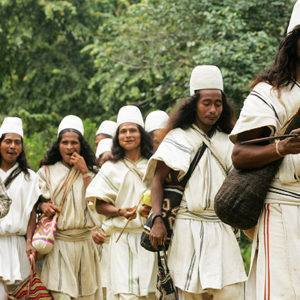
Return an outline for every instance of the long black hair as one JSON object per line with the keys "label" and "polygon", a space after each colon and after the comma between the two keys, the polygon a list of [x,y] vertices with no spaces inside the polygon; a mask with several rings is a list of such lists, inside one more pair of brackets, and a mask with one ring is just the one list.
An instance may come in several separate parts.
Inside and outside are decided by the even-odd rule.
{"label": "long black hair", "polygon": [[[196,122],[197,103],[200,99],[201,95],[201,90],[199,90],[194,95],[187,98],[183,100],[183,101],[171,115],[167,128],[167,131],[171,130],[175,128],[180,128],[185,129],[189,128],[192,124]],[[229,104],[225,94],[222,91],[222,101],[223,109],[221,114],[219,118],[215,124],[214,124],[213,128],[217,128],[221,131],[228,134],[232,131],[234,124],[234,111],[231,105]]]}
{"label": "long black hair", "polygon": [[[150,136],[144,129],[144,128],[137,124],[136,124],[140,133],[141,137],[141,141],[140,145],[141,151],[141,156],[147,159],[151,157],[153,153],[153,149],[152,140]],[[112,153],[113,157],[113,161],[117,161],[124,158],[125,156],[125,150],[120,146],[119,141],[119,126],[113,139]]]}
{"label": "long black hair", "polygon": [[[30,173],[29,173],[28,169],[31,169],[30,168],[27,161],[25,151],[23,139],[21,136],[21,140],[22,150],[18,157],[17,158],[16,162],[19,164],[19,167],[21,170],[26,176],[28,178],[30,177]],[[2,142],[5,138],[6,134],[3,134],[0,139],[0,145]],[[2,161],[1,153],[0,156],[0,165]]]}
{"label": "long black hair", "polygon": [[282,87],[289,86],[287,85],[291,84],[295,85],[297,65],[299,64],[300,57],[299,59],[297,52],[298,48],[298,41],[300,37],[300,25],[297,25],[281,42],[279,48],[274,61],[270,68],[266,70],[261,74],[256,77],[251,85],[253,87],[260,82],[266,82],[270,84],[278,90]]}
{"label": "long black hair", "polygon": [[91,148],[80,132],[74,129],[65,129],[60,132],[58,137],[57,139],[50,148],[47,152],[44,158],[40,163],[40,166],[47,165],[52,165],[59,161],[63,160],[62,159],[59,149],[59,145],[62,139],[63,134],[67,132],[72,132],[77,133],[80,144],[80,153],[79,153],[84,159],[89,170],[93,172],[95,172],[94,168],[96,164],[95,158],[95,154],[93,152]]}

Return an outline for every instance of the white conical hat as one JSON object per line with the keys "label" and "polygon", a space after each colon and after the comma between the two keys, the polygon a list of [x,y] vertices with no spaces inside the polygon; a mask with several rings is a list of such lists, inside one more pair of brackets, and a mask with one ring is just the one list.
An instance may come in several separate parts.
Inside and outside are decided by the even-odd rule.
{"label": "white conical hat", "polygon": [[169,117],[167,113],[163,111],[159,110],[151,112],[150,112],[146,118],[145,123],[145,129],[147,132],[151,132],[155,130],[165,128],[169,119]]}
{"label": "white conical hat", "polygon": [[222,75],[220,70],[217,66],[211,65],[200,65],[195,67],[192,71],[190,79],[190,96],[194,95],[196,90],[209,89],[218,89],[222,91],[223,91],[223,80]]}
{"label": "white conical hat", "polygon": [[297,0],[294,6],[291,16],[289,24],[287,31],[287,33],[291,32],[297,25],[300,25],[300,0]]}
{"label": "white conical hat", "polygon": [[96,151],[96,158],[99,158],[102,154],[106,152],[111,151],[112,146],[113,144],[113,140],[110,138],[104,138],[98,143]]}
{"label": "white conical hat", "polygon": [[10,133],[15,133],[19,135],[23,138],[23,132],[22,121],[20,118],[16,117],[5,117],[2,124],[0,128],[0,138],[3,134]]}
{"label": "white conical hat", "polygon": [[104,120],[100,125],[96,133],[96,135],[101,134],[105,134],[113,137],[114,136],[117,129],[117,123],[113,121],[108,120]]}
{"label": "white conical hat", "polygon": [[73,115],[67,115],[69,116],[65,116],[60,123],[58,129],[58,134],[59,136],[60,132],[66,129],[74,129],[81,133],[83,136],[84,132],[84,128],[82,120],[77,116]]}
{"label": "white conical hat", "polygon": [[142,127],[144,127],[144,123],[143,118],[141,112],[138,107],[132,105],[122,106],[118,113],[117,120],[117,122],[118,128],[121,124],[126,123],[134,123],[139,125]]}

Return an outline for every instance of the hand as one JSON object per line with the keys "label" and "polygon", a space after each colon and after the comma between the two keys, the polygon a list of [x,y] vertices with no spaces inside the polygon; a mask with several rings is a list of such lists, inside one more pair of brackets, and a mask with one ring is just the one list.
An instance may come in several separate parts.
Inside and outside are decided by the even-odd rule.
{"label": "hand", "polygon": [[54,203],[50,201],[51,202],[44,202],[40,204],[40,208],[43,214],[48,217],[52,217],[57,213],[55,212],[60,212],[60,210]]}
{"label": "hand", "polygon": [[26,253],[28,257],[28,258],[33,257],[35,260],[37,252],[33,246],[32,247],[32,242],[31,240],[27,240],[26,243]]}
{"label": "hand", "polygon": [[278,151],[283,155],[292,154],[296,154],[300,153],[300,133],[300,128],[292,131],[291,130],[291,134],[298,134],[299,136],[295,137],[287,138],[278,142]]}
{"label": "hand", "polygon": [[166,227],[165,226],[161,217],[156,217],[154,221],[153,225],[150,231],[150,241],[153,247],[156,249],[160,246],[164,245],[167,235]]}
{"label": "hand", "polygon": [[109,151],[105,152],[104,152],[99,159],[99,164],[100,168],[106,161],[113,159],[113,156],[111,152]]}
{"label": "hand", "polygon": [[151,207],[147,205],[143,204],[139,209],[139,211],[138,211],[141,216],[145,218],[147,218],[151,210]]}
{"label": "hand", "polygon": [[133,208],[121,208],[119,211],[119,216],[126,217],[124,218],[129,219],[131,220],[135,218],[136,218],[136,207],[131,207]]}
{"label": "hand", "polygon": [[70,160],[70,164],[74,166],[81,174],[85,174],[89,172],[88,168],[87,167],[86,163],[84,159],[81,155],[76,152],[74,152],[71,157]]}
{"label": "hand", "polygon": [[102,229],[98,230],[100,229],[96,229],[92,230],[92,237],[94,242],[99,245],[104,243],[106,238],[106,234],[105,233]]}

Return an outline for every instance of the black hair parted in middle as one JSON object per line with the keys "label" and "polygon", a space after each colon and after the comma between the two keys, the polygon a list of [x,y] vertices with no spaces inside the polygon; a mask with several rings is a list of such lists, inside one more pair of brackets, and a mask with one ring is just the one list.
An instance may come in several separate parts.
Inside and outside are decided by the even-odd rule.
{"label": "black hair parted in middle", "polygon": [[[152,156],[153,152],[153,148],[151,136],[146,132],[144,128],[137,124],[137,126],[141,135],[141,145],[140,143],[141,150],[141,156],[147,159],[148,159]],[[115,135],[113,139],[112,153],[113,155],[113,161],[117,161],[124,158],[125,156],[125,151],[121,146],[120,147],[118,135],[119,137],[119,126],[118,128]]]}
{"label": "black hair parted in middle", "polygon": [[81,149],[79,154],[83,157],[89,170],[93,172],[95,172],[95,166],[96,164],[95,155],[91,148],[80,132],[74,129],[65,129],[60,132],[58,137],[57,139],[50,148],[47,152],[44,158],[40,163],[40,166],[47,165],[52,165],[59,161],[63,160],[62,159],[59,149],[59,145],[62,139],[63,134],[67,132],[73,132],[77,134],[79,139],[80,145],[80,149]]}
{"label": "black hair parted in middle", "polygon": [[[186,98],[180,104],[171,115],[168,124],[168,131],[175,128],[179,128],[186,129],[196,122],[196,118],[197,104],[201,97],[201,89],[192,96]],[[219,118],[215,124],[213,128],[218,128],[220,131],[228,134],[232,131],[234,124],[234,111],[232,107],[227,100],[226,96],[222,91],[222,100],[223,110]]]}

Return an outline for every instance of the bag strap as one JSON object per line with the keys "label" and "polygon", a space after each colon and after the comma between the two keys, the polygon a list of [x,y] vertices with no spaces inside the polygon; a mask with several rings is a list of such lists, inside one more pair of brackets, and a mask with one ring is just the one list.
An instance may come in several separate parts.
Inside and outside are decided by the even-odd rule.
{"label": "bag strap", "polygon": [[4,185],[6,188],[7,190],[8,188],[13,181],[22,171],[20,167],[17,167],[16,169],[11,172],[9,176],[5,179],[4,184]]}
{"label": "bag strap", "polygon": [[53,198],[54,199],[64,188],[62,199],[60,206],[60,211],[62,211],[65,202],[68,194],[73,184],[80,174],[78,170],[74,168],[70,169],[70,170],[67,175],[62,181],[58,188],[54,191],[53,192],[52,187],[50,179],[50,171],[48,166],[45,166],[45,179],[50,191],[51,199]]}
{"label": "bag strap", "polygon": [[125,158],[124,160],[123,158],[123,162],[127,168],[139,177],[142,182],[143,180],[143,175],[141,173],[134,164],[129,161]]}
{"label": "bag strap", "polygon": [[204,153],[207,147],[206,143],[203,142],[203,143],[199,149],[198,150],[190,165],[190,166],[187,172],[183,178],[179,183],[182,187],[186,187],[185,186],[190,178],[192,174],[200,160]]}

